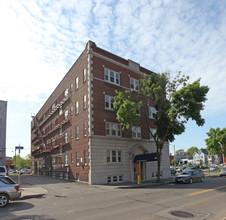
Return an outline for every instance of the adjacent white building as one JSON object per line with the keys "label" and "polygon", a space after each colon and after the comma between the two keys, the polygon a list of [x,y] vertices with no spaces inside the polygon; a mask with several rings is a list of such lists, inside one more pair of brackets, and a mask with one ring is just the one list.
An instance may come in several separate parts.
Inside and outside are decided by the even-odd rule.
{"label": "adjacent white building", "polygon": [[208,156],[209,154],[207,150],[205,149],[201,149],[199,150],[193,154],[193,163],[196,164],[204,164],[208,163]]}

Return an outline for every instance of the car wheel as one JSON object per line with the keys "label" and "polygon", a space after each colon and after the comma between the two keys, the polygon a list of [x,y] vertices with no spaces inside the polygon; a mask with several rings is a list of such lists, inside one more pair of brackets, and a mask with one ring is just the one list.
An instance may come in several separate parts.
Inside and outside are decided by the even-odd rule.
{"label": "car wheel", "polygon": [[191,184],[192,184],[193,181],[191,177],[189,180],[190,185]]}
{"label": "car wheel", "polygon": [[9,196],[6,194],[0,194],[0,207],[3,207],[7,205],[9,201]]}

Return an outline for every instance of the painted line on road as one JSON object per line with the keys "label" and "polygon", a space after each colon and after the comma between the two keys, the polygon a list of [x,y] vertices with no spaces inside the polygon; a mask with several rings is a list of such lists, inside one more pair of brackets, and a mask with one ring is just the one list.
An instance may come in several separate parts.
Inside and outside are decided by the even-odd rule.
{"label": "painted line on road", "polygon": [[222,186],[210,189],[204,190],[194,193],[189,194],[189,196],[192,196],[204,193],[217,190],[217,189],[226,188],[226,184],[225,186]]}

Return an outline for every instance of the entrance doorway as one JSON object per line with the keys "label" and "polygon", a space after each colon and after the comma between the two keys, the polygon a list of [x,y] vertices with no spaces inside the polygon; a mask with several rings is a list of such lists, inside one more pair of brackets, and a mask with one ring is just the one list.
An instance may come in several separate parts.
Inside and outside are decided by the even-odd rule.
{"label": "entrance doorway", "polygon": [[[134,181],[137,181],[137,177],[139,173],[139,162],[134,162]],[[146,166],[145,162],[140,162],[141,166],[140,164],[141,168],[141,180],[145,180],[145,164]]]}

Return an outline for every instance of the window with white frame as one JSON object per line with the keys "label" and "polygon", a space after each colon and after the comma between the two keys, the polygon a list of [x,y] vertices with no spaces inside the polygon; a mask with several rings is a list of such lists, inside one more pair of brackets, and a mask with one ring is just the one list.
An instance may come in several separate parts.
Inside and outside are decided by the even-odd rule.
{"label": "window with white frame", "polygon": [[88,151],[84,150],[84,164],[87,165],[87,152]]}
{"label": "window with white frame", "polygon": [[105,95],[105,109],[113,110],[114,108],[113,104],[114,102],[114,97],[112,96]]}
{"label": "window with white frame", "polygon": [[83,134],[85,138],[87,135],[87,123],[85,122],[83,122]]}
{"label": "window with white frame", "polygon": [[131,90],[139,91],[139,80],[133,79],[135,78],[130,78],[130,86]]}
{"label": "window with white frame", "polygon": [[80,102],[76,101],[75,109],[75,113],[78,114],[79,112],[79,103]]}
{"label": "window with white frame", "polygon": [[73,115],[73,106],[71,106],[70,109],[70,114]]}
{"label": "window with white frame", "polygon": [[149,106],[149,118],[153,118],[152,119],[154,118],[154,114],[156,113],[156,108],[154,107]]}
{"label": "window with white frame", "polygon": [[109,176],[107,177],[107,181],[108,183],[117,182],[122,182],[123,178],[123,176],[121,175],[117,176]]}
{"label": "window with white frame", "polygon": [[[156,135],[157,129],[150,129],[151,133],[154,135]],[[150,138],[152,141],[153,138],[151,134],[150,133]]]}
{"label": "window with white frame", "polygon": [[63,135],[62,134],[62,127],[60,127],[59,130],[59,136]]}
{"label": "window with white frame", "polygon": [[132,138],[139,139],[141,139],[141,127],[133,126],[132,127]]}
{"label": "window with white frame", "polygon": [[86,69],[87,68],[83,69],[83,82],[87,81],[86,80]]}
{"label": "window with white frame", "polygon": [[64,166],[68,166],[68,154],[65,154],[64,157]]}
{"label": "window with white frame", "polygon": [[66,88],[64,95],[65,93],[65,97],[68,98],[69,92],[68,88],[67,90]]}
{"label": "window with white frame", "polygon": [[74,160],[73,153],[71,153],[71,162],[73,165]]}
{"label": "window with white frame", "polygon": [[67,109],[64,114],[65,118],[65,120],[68,120],[69,111]]}
{"label": "window with white frame", "polygon": [[75,84],[75,89],[78,89],[79,85],[79,79],[80,78],[76,77]]}
{"label": "window with white frame", "polygon": [[62,155],[62,152],[63,150],[61,146],[59,149],[59,154]]}
{"label": "window with white frame", "polygon": [[121,135],[121,125],[117,123],[112,123],[106,122],[106,135],[109,136],[115,136],[120,137]]}
{"label": "window with white frame", "polygon": [[107,157],[106,155],[107,163],[121,163],[121,150],[108,150],[106,151]]}
{"label": "window with white frame", "polygon": [[76,166],[79,166],[79,152],[76,152]]}
{"label": "window with white frame", "polygon": [[64,136],[65,142],[66,143],[68,143],[68,132],[65,132]]}
{"label": "window with white frame", "polygon": [[116,72],[112,70],[110,70],[106,68],[104,70],[104,77],[105,81],[112,82],[110,83],[118,84],[119,86],[120,82],[120,77],[119,73]]}
{"label": "window with white frame", "polygon": [[70,138],[73,139],[73,129],[71,127],[70,132]]}
{"label": "window with white frame", "polygon": [[59,111],[59,115],[62,115],[63,111],[62,110],[62,106],[60,106]]}
{"label": "window with white frame", "polygon": [[79,127],[77,126],[76,125],[75,130],[76,140],[80,139],[79,138]]}
{"label": "window with white frame", "polygon": [[83,108],[86,109],[87,108],[87,104],[86,95],[84,95],[83,98]]}
{"label": "window with white frame", "polygon": [[73,83],[71,83],[70,86],[70,92],[74,91],[73,90]]}
{"label": "window with white frame", "polygon": [[56,163],[56,158],[54,157],[52,157],[52,166],[54,167]]}

